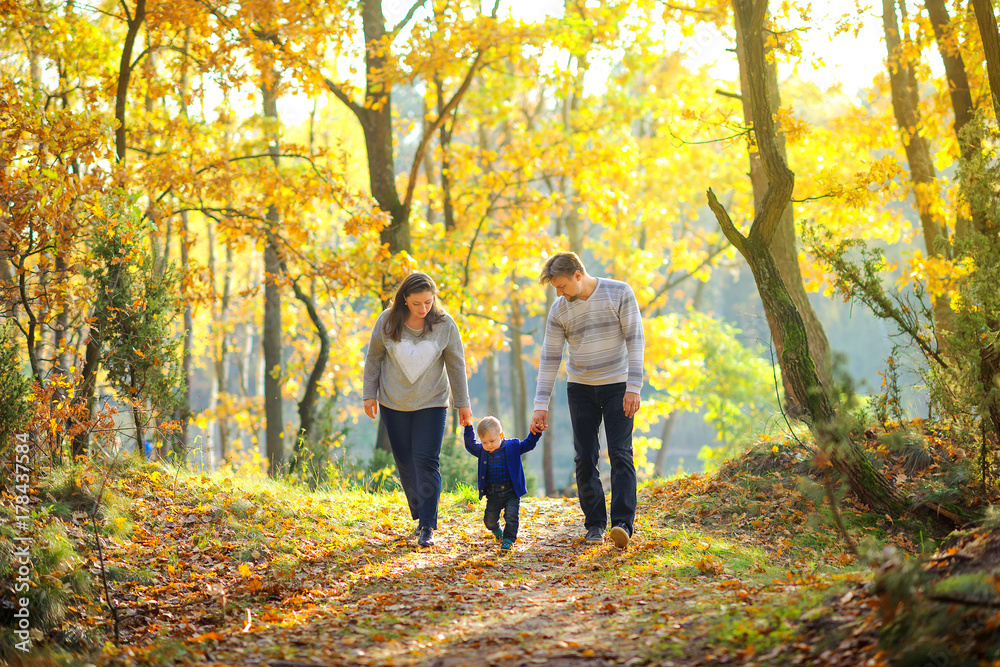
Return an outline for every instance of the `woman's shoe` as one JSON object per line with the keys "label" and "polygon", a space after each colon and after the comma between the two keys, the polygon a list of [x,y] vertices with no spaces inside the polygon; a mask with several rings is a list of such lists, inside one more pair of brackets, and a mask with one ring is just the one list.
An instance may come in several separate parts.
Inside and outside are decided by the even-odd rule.
{"label": "woman's shoe", "polygon": [[419,546],[424,547],[429,547],[433,546],[434,542],[433,537],[433,532],[430,528],[426,527],[422,527],[420,530],[420,534],[417,542]]}

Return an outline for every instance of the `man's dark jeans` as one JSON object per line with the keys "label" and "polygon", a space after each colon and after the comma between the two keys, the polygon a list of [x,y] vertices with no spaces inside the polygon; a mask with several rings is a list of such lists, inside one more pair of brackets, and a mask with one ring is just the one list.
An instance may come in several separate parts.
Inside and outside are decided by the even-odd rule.
{"label": "man's dark jeans", "polygon": [[576,475],[580,504],[585,516],[585,527],[605,529],[609,522],[598,464],[600,455],[599,429],[603,420],[611,468],[611,526],[622,525],[632,535],[636,506],[636,475],[634,466],[632,443],[633,418],[625,415],[623,404],[627,384],[593,385],[568,383],[568,402],[574,436]]}
{"label": "man's dark jeans", "polygon": [[447,407],[428,408],[414,411],[399,411],[380,406],[383,421],[385,425],[402,487],[407,500],[412,517],[419,521],[419,526],[437,530],[439,500],[441,492],[440,454],[447,417]]}
{"label": "man's dark jeans", "polygon": [[508,540],[512,543],[516,541],[519,527],[519,516],[520,500],[512,485],[508,484],[488,487],[486,496],[487,500],[484,516],[484,523],[487,529],[493,532],[499,525],[499,519],[502,510],[505,518],[505,526],[503,530],[503,539]]}

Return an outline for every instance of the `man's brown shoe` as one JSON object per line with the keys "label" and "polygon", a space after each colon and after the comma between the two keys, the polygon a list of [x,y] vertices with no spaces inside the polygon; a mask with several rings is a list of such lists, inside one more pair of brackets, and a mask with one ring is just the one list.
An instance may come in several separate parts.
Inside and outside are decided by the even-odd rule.
{"label": "man's brown shoe", "polygon": [[626,548],[630,539],[630,536],[627,530],[621,526],[615,526],[610,531],[609,535],[617,548],[622,549]]}

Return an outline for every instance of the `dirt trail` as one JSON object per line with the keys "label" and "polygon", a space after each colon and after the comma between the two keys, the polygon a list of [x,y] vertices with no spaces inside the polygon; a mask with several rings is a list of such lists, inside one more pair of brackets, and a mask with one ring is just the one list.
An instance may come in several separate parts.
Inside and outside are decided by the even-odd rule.
{"label": "dirt trail", "polygon": [[583,543],[582,515],[574,499],[528,499],[522,505],[521,532],[513,553],[503,554],[482,525],[480,507],[443,506],[434,548],[419,550],[410,536],[365,546],[366,562],[352,574],[353,581],[345,587],[343,572],[311,582],[311,587],[286,600],[274,600],[275,606],[313,604],[296,623],[260,627],[260,619],[245,632],[233,629],[246,619],[233,620],[205,645],[204,659],[221,664],[267,664],[273,667],[297,667],[307,665],[417,665],[456,667],[463,665],[575,665],[650,664],[650,644],[664,639],[642,634],[652,616],[659,616],[659,626],[666,629],[684,609],[682,602],[662,596],[648,597],[629,573],[630,566],[644,557],[643,541],[659,538],[654,528],[638,532],[628,550],[619,552],[609,540],[598,546]]}

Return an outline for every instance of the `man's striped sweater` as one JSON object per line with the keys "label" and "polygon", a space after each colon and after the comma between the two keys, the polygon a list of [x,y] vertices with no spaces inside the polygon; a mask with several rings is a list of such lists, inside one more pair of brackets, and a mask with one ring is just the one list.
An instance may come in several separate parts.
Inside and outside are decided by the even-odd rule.
{"label": "man's striped sweater", "polygon": [[644,339],[641,316],[635,296],[629,285],[624,282],[598,277],[597,285],[588,298],[571,301],[562,296],[556,300],[548,315],[536,386],[534,410],[548,410],[555,378],[561,362],[564,344],[568,345],[567,371],[569,382],[591,385],[626,383],[627,391],[639,393],[643,382]]}

